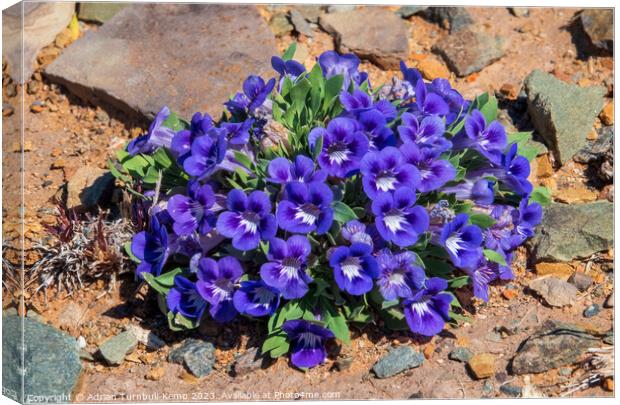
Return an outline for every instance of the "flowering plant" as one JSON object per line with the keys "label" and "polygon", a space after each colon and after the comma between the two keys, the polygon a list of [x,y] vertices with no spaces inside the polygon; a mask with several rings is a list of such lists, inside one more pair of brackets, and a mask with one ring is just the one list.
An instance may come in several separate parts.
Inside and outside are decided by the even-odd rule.
{"label": "flowering plant", "polygon": [[196,328],[205,317],[226,323],[242,317],[266,319],[267,335],[261,350],[275,358],[290,351],[292,364],[301,368],[313,367],[326,360],[325,342],[334,338],[346,344],[350,338],[349,326],[374,322],[392,329],[409,329],[417,335],[432,336],[463,317],[460,304],[451,291],[471,283],[475,297],[488,301],[488,285],[496,280],[510,280],[514,250],[532,236],[549,196],[545,188],[534,188],[528,180],[530,163],[537,151],[528,145],[529,133],[508,134],[496,118],[497,100],[488,94],[466,101],[444,78],[425,83],[419,72],[401,63],[403,79],[394,78],[390,84],[373,89],[366,73],[358,71],[360,60],[355,56],[324,52],[310,72],[292,58],[296,48],[293,44],[282,57],[272,57],[272,64],[279,77],[268,80],[249,75],[241,91],[225,103],[227,111],[218,122],[207,114],[196,113],[188,123],[163,107],[146,133],[131,141],[110,166],[112,172],[135,196],[134,212],[141,230],[126,249],[137,264],[136,274],[160,294],[160,304],[173,330]]}

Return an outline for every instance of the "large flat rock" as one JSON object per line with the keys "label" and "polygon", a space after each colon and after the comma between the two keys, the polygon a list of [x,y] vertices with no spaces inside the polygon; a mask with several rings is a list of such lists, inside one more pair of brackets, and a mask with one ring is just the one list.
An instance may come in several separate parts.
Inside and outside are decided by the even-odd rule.
{"label": "large flat rock", "polygon": [[47,68],[46,73],[50,79],[63,85],[80,97],[91,102],[108,104],[126,111],[151,118],[164,104],[188,119],[196,110],[218,116],[223,108],[222,103],[241,88],[243,80],[250,74],[271,74],[270,57],[276,54],[275,40],[255,6],[237,6],[194,4],[135,4],[121,10],[96,32],[89,32],[71,46]]}
{"label": "large flat rock", "polygon": [[[7,60],[13,80],[20,83],[29,79],[33,72],[37,53],[44,47],[52,43],[56,37],[70,22],[75,9],[75,2],[50,2],[44,3],[20,2],[2,11],[3,25],[2,29],[3,47],[3,57]],[[22,69],[22,56],[23,58],[23,72]]]}
{"label": "large flat rock", "polygon": [[559,164],[563,164],[585,145],[588,132],[592,129],[594,122],[605,104],[604,96],[606,92],[605,88],[598,86],[583,88],[576,85],[563,82],[552,75],[535,69],[524,81],[524,88],[527,94],[528,106],[528,111],[535,129],[540,133],[549,148],[553,151],[555,159]]}
{"label": "large flat rock", "polygon": [[588,257],[594,253],[607,250],[613,247],[613,215],[614,211],[612,203],[605,201],[599,201],[591,203],[570,205],[554,203],[545,208],[542,222],[534,239],[530,242],[534,249],[537,262],[544,261],[561,262]]}
{"label": "large flat rock", "polygon": [[356,54],[361,58],[366,59],[385,69],[391,69],[398,68],[400,61],[406,59],[408,48],[408,31],[406,23],[394,13],[384,8],[370,6],[349,11],[325,14],[320,17],[320,25],[328,32],[333,35],[338,48],[341,53],[351,52]]}

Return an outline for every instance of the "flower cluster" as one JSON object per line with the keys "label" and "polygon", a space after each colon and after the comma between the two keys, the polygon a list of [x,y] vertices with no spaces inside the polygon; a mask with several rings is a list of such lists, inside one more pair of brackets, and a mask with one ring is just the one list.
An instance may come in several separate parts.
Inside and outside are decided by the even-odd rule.
{"label": "flower cluster", "polygon": [[[402,75],[375,92],[356,55],[325,52],[311,71],[291,59],[294,47],[283,56],[271,60],[278,77],[267,80],[254,75],[247,78],[241,91],[225,104],[228,112],[218,122],[207,114],[197,113],[186,123],[164,107],[146,133],[131,142],[119,156],[116,175],[136,190],[146,190],[140,207],[146,207],[149,225],[135,236],[130,251],[138,263],[136,274],[164,296],[171,328],[192,328],[208,317],[223,323],[241,317],[268,317],[268,336],[262,351],[276,357],[290,351],[292,364],[303,369],[325,362],[327,340],[349,341],[348,324],[368,322],[381,316],[408,326],[412,333],[429,337],[440,332],[453,317],[452,307],[458,304],[450,290],[469,282],[476,297],[488,301],[491,282],[513,279],[511,264],[515,250],[531,237],[542,216],[541,192],[528,181],[530,167],[522,136],[515,138],[495,119],[497,103],[489,94],[467,101],[444,79],[425,82],[418,71],[401,64]],[[266,149],[262,141],[280,127],[278,142]]]}

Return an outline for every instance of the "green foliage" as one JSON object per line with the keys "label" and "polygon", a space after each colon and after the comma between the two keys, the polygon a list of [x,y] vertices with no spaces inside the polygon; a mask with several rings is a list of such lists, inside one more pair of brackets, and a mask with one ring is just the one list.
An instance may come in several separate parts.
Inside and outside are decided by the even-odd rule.
{"label": "green foliage", "polygon": [[549,191],[546,187],[542,186],[535,187],[530,196],[530,202],[537,202],[543,206],[546,206],[550,204],[552,200],[551,195]]}

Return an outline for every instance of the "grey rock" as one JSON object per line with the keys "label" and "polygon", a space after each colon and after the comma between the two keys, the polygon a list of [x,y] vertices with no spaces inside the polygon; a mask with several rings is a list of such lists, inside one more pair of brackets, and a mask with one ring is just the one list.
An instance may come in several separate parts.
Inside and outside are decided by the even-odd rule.
{"label": "grey rock", "polygon": [[614,292],[612,292],[606,299],[603,306],[606,308],[614,308]]}
{"label": "grey rock", "polygon": [[473,352],[467,348],[462,347],[458,347],[454,349],[449,353],[448,358],[451,360],[457,361],[465,363],[469,361],[473,356]]}
{"label": "grey rock", "polygon": [[295,9],[291,9],[289,13],[289,18],[295,29],[295,31],[308,37],[314,37],[314,32],[310,24],[300,12]]}
{"label": "grey rock", "polygon": [[394,12],[402,18],[408,18],[424,11],[429,7],[427,6],[419,6],[414,5],[410,6],[403,6]]}
{"label": "grey rock", "polygon": [[451,34],[460,31],[473,23],[473,19],[464,7],[429,7],[421,14],[425,19],[438,24],[445,29],[449,29]]}
{"label": "grey rock", "polygon": [[572,324],[550,320],[545,322],[538,332],[524,341],[512,361],[511,365],[513,373],[520,374],[540,373],[545,371],[574,363],[593,345],[598,344],[598,338],[588,333],[585,329]]}
{"label": "grey rock", "polygon": [[409,369],[419,367],[424,361],[424,354],[417,352],[408,346],[400,346],[391,350],[374,364],[372,370],[378,378],[387,378],[393,376]]}
{"label": "grey rock", "polygon": [[[3,57],[8,63],[10,75],[15,82],[22,83],[29,79],[34,71],[36,56],[42,48],[54,42],[56,35],[62,31],[70,22],[75,9],[75,2],[20,2],[2,11],[3,29],[2,27]],[[22,49],[24,64],[22,73]],[[22,4],[24,8],[22,17]]]}
{"label": "grey rock", "polygon": [[76,211],[85,211],[106,203],[109,199],[114,182],[114,177],[106,170],[96,167],[86,166],[82,166],[74,173],[67,183],[67,207],[71,209],[76,209]]}
{"label": "grey rock", "polygon": [[519,386],[514,385],[510,384],[505,384],[500,386],[500,391],[506,395],[510,397],[520,397],[522,394],[522,388]]}
{"label": "grey rock", "polygon": [[610,345],[614,345],[614,332],[615,331],[611,330],[604,336],[603,341],[606,344]]}
{"label": "grey rock", "polygon": [[588,289],[593,283],[593,279],[587,275],[581,272],[574,272],[567,281],[572,284],[580,291],[584,291]]}
{"label": "grey rock", "polygon": [[588,36],[593,45],[596,47],[611,53],[613,52],[613,29],[614,25],[613,20],[613,9],[610,8],[606,9],[588,9],[583,11],[578,15],[584,31]]}
{"label": "grey rock", "polygon": [[96,360],[92,354],[86,350],[82,349],[79,353],[79,358],[86,361],[93,362]]}
{"label": "grey rock", "polygon": [[355,9],[355,5],[332,5],[327,7],[327,13],[338,13],[351,11]]}
{"label": "grey rock", "polygon": [[215,347],[210,343],[195,339],[186,339],[181,345],[170,352],[168,359],[170,362],[184,365],[187,369],[189,371],[197,377],[202,377],[208,375],[213,369],[215,362]]}
{"label": "grey rock", "polygon": [[529,17],[530,13],[530,9],[523,7],[508,7],[508,8],[510,12],[513,16],[521,18],[525,17]]}
{"label": "grey rock", "polygon": [[99,348],[99,353],[108,365],[116,366],[122,364],[126,355],[134,351],[138,343],[137,337],[133,333],[126,331],[107,339]]}
{"label": "grey rock", "polygon": [[589,318],[593,317],[599,314],[600,312],[600,306],[597,304],[593,304],[589,306],[584,310],[583,315],[584,317]]}
{"label": "grey rock", "polygon": [[614,126],[607,126],[597,129],[598,136],[596,140],[588,143],[585,147],[575,154],[573,158],[576,162],[589,164],[591,170],[605,183],[609,183],[613,182],[614,168]]}
{"label": "grey rock", "polygon": [[59,83],[81,98],[96,104],[109,104],[129,114],[151,118],[165,105],[188,120],[195,111],[207,112],[213,116],[219,116],[223,108],[222,103],[239,90],[248,74],[271,74],[270,57],[277,54],[274,37],[254,6],[242,6],[199,4],[144,4],[131,4],[123,9],[95,32],[89,31],[65,50],[45,71],[51,82]]}
{"label": "grey rock", "polygon": [[79,4],[78,17],[80,20],[100,23],[104,23],[108,21],[122,9],[128,6],[130,3],[114,3],[82,2]]}
{"label": "grey rock", "polygon": [[241,376],[249,374],[254,371],[263,368],[267,363],[267,359],[259,354],[261,353],[258,348],[251,348],[236,358],[231,366],[232,371],[235,376]]}
{"label": "grey rock", "polygon": [[604,106],[606,89],[601,86],[582,88],[576,85],[566,83],[552,75],[535,69],[524,81],[524,88],[527,94],[528,112],[534,126],[554,155],[558,163],[562,164],[567,161],[584,146],[587,133],[591,130],[595,119]]}
{"label": "grey rock", "polygon": [[469,30],[462,30],[456,35],[450,35],[439,41],[433,46],[432,50],[443,58],[448,66],[457,76],[462,77],[481,70],[490,64],[499,59],[504,55],[504,40],[498,36],[490,36],[486,34]]}
{"label": "grey rock", "polygon": [[568,305],[572,305],[575,301],[578,291],[573,285],[554,277],[541,277],[530,282],[528,287],[542,297],[547,304],[556,307],[560,307]]}
{"label": "grey rock", "polygon": [[491,380],[486,380],[483,385],[482,390],[483,393],[486,397],[494,391],[494,386]]}
{"label": "grey rock", "polygon": [[341,53],[352,52],[361,58],[366,59],[384,69],[398,68],[400,60],[406,59],[408,48],[408,30],[405,22],[395,14],[383,8],[368,7],[351,11],[323,15],[319,18],[321,27],[334,36],[337,47]]}
{"label": "grey rock", "polygon": [[324,7],[316,5],[296,5],[293,9],[303,16],[308,22],[313,23],[318,23],[320,15],[324,13]]}
{"label": "grey rock", "polygon": [[278,12],[272,16],[268,23],[269,27],[275,36],[279,37],[285,35],[293,31],[294,27],[290,22],[286,14],[282,12]]}
{"label": "grey rock", "polygon": [[[79,352],[75,339],[51,326],[41,323],[31,318],[22,318],[12,315],[7,316],[3,314],[2,321],[2,344],[3,360],[2,365],[3,387],[3,394],[22,404],[31,395],[49,397],[48,402],[69,402],[69,396],[74,389],[78,380],[82,369],[78,353]],[[25,389],[22,398],[22,381]],[[25,370],[24,375],[19,370]]]}
{"label": "grey rock", "polygon": [[569,261],[576,258],[588,257],[594,253],[607,250],[613,246],[613,221],[608,220],[613,217],[613,204],[606,201],[598,201],[591,203],[570,205],[553,203],[544,209],[543,220],[530,244],[533,248],[537,262],[544,261]]}

